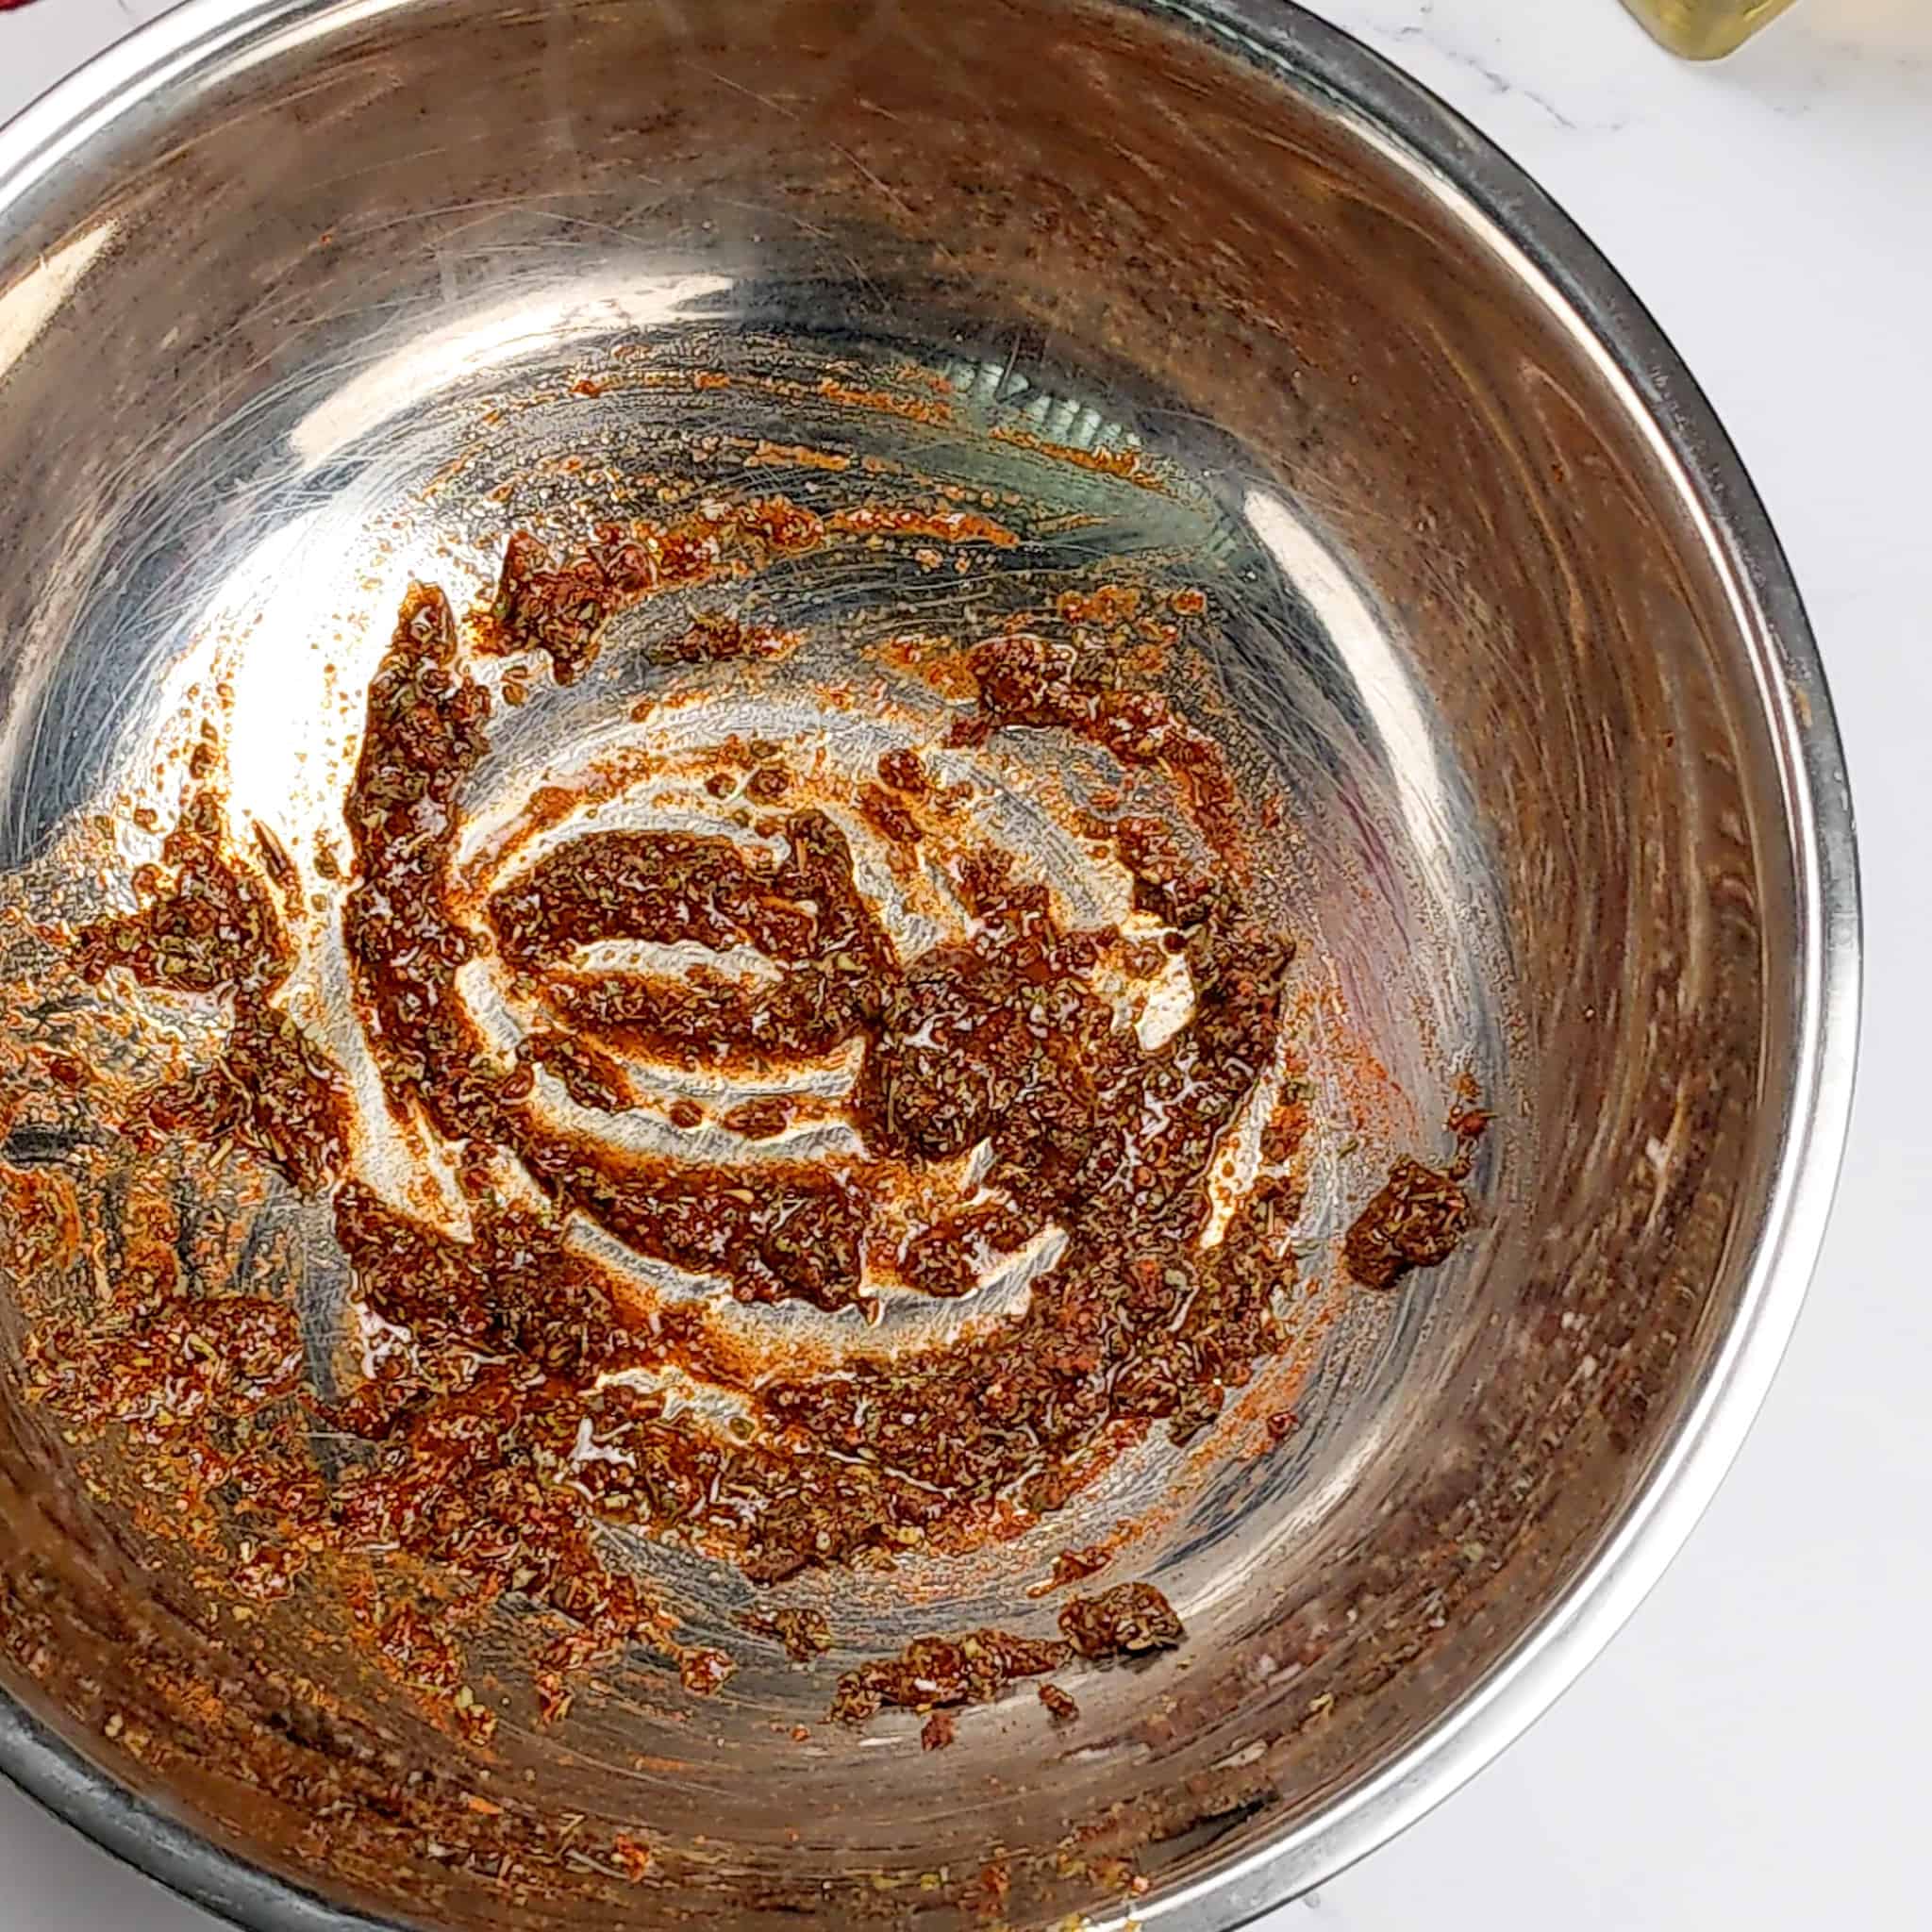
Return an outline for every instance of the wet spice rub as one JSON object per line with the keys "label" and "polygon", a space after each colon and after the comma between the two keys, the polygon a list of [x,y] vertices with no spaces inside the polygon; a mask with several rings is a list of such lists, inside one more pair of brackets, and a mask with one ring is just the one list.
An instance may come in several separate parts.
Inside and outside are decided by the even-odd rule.
{"label": "wet spice rub", "polygon": [[[952,1707],[993,1701],[1016,1681],[1047,1676],[1080,1658],[1100,1661],[1141,1656],[1179,1644],[1185,1633],[1180,1620],[1158,1588],[1136,1581],[1091,1598],[1074,1598],[1059,1612],[1060,1640],[1036,1640],[988,1627],[951,1638],[926,1637],[911,1641],[898,1657],[869,1661],[841,1675],[829,1712],[832,1721],[860,1724],[887,1707],[938,1714]],[[1077,1703],[1057,1686],[1041,1684],[1038,1699],[1056,1720],[1070,1721],[1078,1715]],[[952,1741],[949,1720],[940,1741]]]}
{"label": "wet spice rub", "polygon": [[[645,598],[752,572],[771,561],[808,552],[825,543],[927,538],[949,543],[1012,548],[1013,532],[984,515],[947,508],[860,505],[824,517],[780,495],[743,502],[708,500],[676,523],[605,524],[586,544],[558,552],[527,530],[515,532],[507,544],[496,592],[477,634],[480,648],[493,655],[541,652],[559,683],[575,683],[588,673],[599,654],[608,619]],[[796,645],[797,636],[767,626],[747,625],[727,614],[703,613],[671,647],[670,655],[690,662],[782,655]]]}
{"label": "wet spice rub", "polygon": [[1343,1248],[1344,1264],[1352,1279],[1370,1289],[1389,1290],[1413,1270],[1437,1266],[1454,1252],[1471,1224],[1472,1207],[1463,1184],[1473,1167],[1474,1147],[1488,1127],[1489,1114],[1473,1107],[1462,1107],[1452,1115],[1449,1124],[1457,1141],[1457,1152],[1444,1170],[1432,1169],[1408,1156],[1396,1160],[1384,1186],[1367,1203],[1348,1230]]}
{"label": "wet spice rub", "polygon": [[[77,969],[226,1005],[227,1044],[211,1065],[148,1096],[142,1130],[245,1150],[326,1210],[350,1270],[362,1371],[331,1401],[310,1389],[291,1310],[269,1301],[142,1293],[123,1322],[41,1346],[36,1393],[71,1414],[185,1442],[240,1413],[273,1412],[286,1425],[204,1457],[281,1588],[312,1557],[428,1564],[474,1606],[504,1602],[543,1621],[537,1714],[560,1720],[587,1667],[628,1645],[655,1654],[689,1694],[729,1696],[734,1657],[688,1638],[608,1532],[678,1544],[765,1589],[814,1570],[959,1553],[1053,1515],[1155,1433],[1187,1444],[1282,1350],[1301,1200],[1294,1158],[1307,1112],[1276,1102],[1295,948],[1244,889],[1237,790],[1217,748],[1168,698],[1095,666],[1092,642],[1009,629],[962,651],[970,694],[927,744],[877,753],[840,809],[761,743],[755,816],[725,782],[708,823],[570,828],[479,885],[464,872],[465,796],[489,753],[495,701],[474,653],[539,654],[562,684],[590,671],[608,618],[625,604],[830,541],[1011,544],[1010,533],[966,512],[814,514],[765,499],[705,507],[676,525],[608,527],[576,552],[513,536],[492,608],[469,633],[435,586],[411,586],[368,690],[359,751],[341,810],[350,846],[340,933],[375,1113],[437,1150],[461,1210],[443,1219],[359,1166],[351,1075],[284,1010],[297,946],[276,895],[277,847],[234,841],[217,791],[196,791],[126,913],[74,934]],[[951,825],[941,760],[1016,730],[1061,732],[1170,787],[1193,834],[1136,808],[1091,819],[1133,914],[1087,924],[968,817]],[[1157,1589],[1138,1580],[1066,1602],[1052,1639],[987,1630],[919,1643],[841,1676],[832,1715],[857,1722],[888,1706],[937,1713],[1082,1661],[1147,1655],[1182,1641],[1181,1620]],[[1361,1279],[1441,1258],[1468,1214],[1400,1169],[1347,1249]],[[404,1607],[365,1620],[375,1653],[482,1745],[496,1721],[469,1692],[456,1647]],[[956,931],[910,941],[861,881],[918,873],[959,908]],[[682,664],[764,658],[763,633],[724,618],[695,624],[670,656]],[[781,1604],[743,1621],[804,1665],[833,1641],[822,1614]],[[509,1045],[472,1009],[466,974],[486,964],[538,1018]],[[891,1346],[867,1327],[894,1298],[963,1306],[971,1319]],[[1186,1012],[1145,1041],[1119,989],[1172,971],[1185,977]],[[652,1088],[678,1074],[819,1087],[700,1105]],[[808,1309],[838,1323],[825,1348],[759,1347],[756,1324]],[[1075,626],[1133,617],[1139,594],[1115,590],[1061,607]],[[1080,1583],[1112,1556],[1101,1544],[1061,1554],[1050,1588]],[[1227,1153],[1244,1132],[1265,1150],[1227,1195]],[[329,1481],[309,1457],[310,1427],[330,1437]],[[1069,1722],[1074,1700],[1046,1685],[1047,1711]]]}
{"label": "wet spice rub", "polygon": [[207,1069],[153,1092],[146,1111],[157,1128],[192,1134],[213,1145],[240,1144],[303,1190],[320,1189],[339,1174],[346,1158],[349,1109],[341,1075],[324,1052],[276,1003],[294,962],[282,920],[266,887],[226,849],[225,807],[217,790],[197,790],[162,846],[159,865],[142,867],[134,880],[141,909],[85,928],[75,937],[75,958],[81,975],[97,984],[118,967],[144,987],[222,999],[229,1007],[230,1027],[225,1049]]}

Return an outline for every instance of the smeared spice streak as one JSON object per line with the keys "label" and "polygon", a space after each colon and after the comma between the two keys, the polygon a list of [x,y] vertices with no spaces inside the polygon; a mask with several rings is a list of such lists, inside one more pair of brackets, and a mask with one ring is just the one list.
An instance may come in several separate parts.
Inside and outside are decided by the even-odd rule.
{"label": "smeared spice streak", "polygon": [[1074,1653],[1064,1641],[1030,1640],[989,1627],[953,1638],[927,1637],[911,1641],[898,1657],[868,1662],[841,1675],[828,1714],[833,1720],[849,1724],[862,1723],[888,1706],[921,1712],[966,1704],[993,1701],[1011,1683],[1064,1668]]}
{"label": "smeared spice streak", "polygon": [[1050,1575],[1045,1581],[1029,1590],[1028,1595],[1042,1595],[1097,1574],[1113,1560],[1114,1551],[1107,1545],[1093,1545],[1083,1549],[1063,1551],[1056,1556]]}
{"label": "smeared spice streak", "polygon": [[574,683],[591,668],[601,646],[603,626],[611,615],[650,594],[708,582],[729,569],[734,558],[748,551],[782,554],[814,548],[823,539],[823,524],[814,514],[779,498],[704,510],[677,525],[604,525],[583,548],[561,557],[527,530],[516,532],[507,545],[497,592],[478,642],[495,655],[537,650],[547,656],[558,683]]}
{"label": "smeared spice streak", "polygon": [[[344,909],[344,934],[390,1104],[403,1113],[417,1106],[450,1141],[507,1148],[557,1207],[583,1213],[641,1252],[688,1268],[724,1273],[746,1301],[797,1296],[831,1309],[856,1298],[864,1210],[860,1197],[835,1173],[775,1167],[757,1174],[620,1155],[541,1128],[528,1105],[528,1066],[497,1069],[457,989],[457,974],[482,943],[448,906],[460,825],[456,793],[484,749],[489,693],[457,668],[457,630],[442,593],[419,586],[409,591],[391,645],[371,686],[368,725],[347,811],[358,859],[358,878]],[[501,950],[513,966],[532,963],[595,938],[672,935],[721,941],[725,933],[758,932],[756,883],[741,873],[724,841],[642,834],[581,841],[545,860],[493,915]],[[823,856],[818,825],[803,826],[795,842],[808,855]],[[686,891],[701,903],[683,911]]]}
{"label": "smeared spice streak", "polygon": [[[495,597],[477,630],[478,646],[493,656],[535,651],[546,655],[558,683],[572,684],[588,673],[600,652],[604,626],[618,612],[658,593],[711,583],[837,541],[925,538],[952,544],[1011,548],[1014,533],[975,511],[862,505],[824,517],[781,496],[735,503],[708,499],[676,524],[603,524],[588,543],[560,555],[530,531],[516,531],[507,544]],[[691,661],[780,656],[797,645],[796,635],[722,615],[701,616],[668,650],[671,658]]]}
{"label": "smeared spice streak", "polygon": [[[1059,1614],[1063,1641],[1035,1640],[987,1627],[952,1638],[927,1637],[911,1641],[898,1657],[869,1661],[841,1675],[828,1715],[835,1721],[859,1724],[886,1707],[940,1714],[950,1707],[992,1701],[1015,1681],[1049,1675],[1082,1657],[1093,1662],[1140,1656],[1178,1644],[1185,1631],[1164,1595],[1153,1585],[1138,1582],[1123,1585],[1093,1599],[1074,1599]],[[1039,1699],[1057,1719],[1078,1715],[1076,1704],[1055,1687],[1042,1685]],[[938,1741],[952,1741],[950,1722]]]}
{"label": "smeared spice streak", "polygon": [[1203,834],[1216,843],[1231,840],[1235,830],[1233,782],[1218,746],[1183,718],[1163,694],[1109,683],[1105,655],[1090,662],[1074,641],[1017,630],[977,645],[968,659],[978,684],[978,716],[954,727],[955,742],[976,743],[1003,725],[1064,727],[1105,746],[1124,767],[1163,767],[1184,788]]}
{"label": "smeared spice streak", "polygon": [[[540,652],[562,684],[591,668],[608,618],[629,603],[835,541],[1011,544],[1012,533],[969,511],[858,509],[825,517],[773,498],[704,505],[677,525],[608,526],[575,552],[511,536],[494,604],[467,638],[441,590],[412,585],[374,677],[344,817],[353,849],[341,925],[357,1015],[389,1114],[441,1148],[463,1213],[437,1226],[357,1174],[345,1076],[280,1006],[295,955],[268,886],[291,863],[276,844],[231,850],[220,795],[205,784],[136,886],[139,908],[73,936],[79,971],[228,1005],[227,1044],[210,1066],[147,1097],[142,1128],[250,1151],[303,1193],[328,1196],[368,1344],[361,1377],[325,1407],[309,1393],[292,1312],[274,1301],[175,1296],[165,1208],[148,1247],[129,1251],[115,1321],[36,1341],[35,1393],[68,1411],[195,1453],[249,1523],[252,1571],[270,1596],[313,1555],[426,1563],[474,1604],[506,1600],[543,1624],[536,1708],[560,1721],[586,1669],[630,1644],[658,1655],[691,1695],[729,1695],[730,1656],[681,1641],[675,1617],[611,1551],[614,1525],[731,1564],[755,1585],[916,1550],[943,1557],[1056,1512],[1157,1427],[1185,1444],[1285,1345],[1276,1308],[1294,1284],[1296,1114],[1232,1209],[1216,1214],[1209,1181],[1282,1047],[1293,945],[1244,898],[1235,786],[1217,748],[1171,704],[1075,642],[1010,629],[970,648],[959,745],[1014,729],[1070,731],[1180,794],[1200,836],[1189,844],[1141,811],[1094,822],[1160,938],[1070,925],[1008,853],[940,835],[949,802],[915,748],[883,753],[844,809],[791,808],[780,746],[740,746],[768,815],[721,813],[719,831],[598,828],[553,842],[485,891],[459,876],[466,788],[489,751],[492,702],[467,652]],[[951,1741],[949,1709],[1074,1663],[1144,1655],[1181,1641],[1181,1620],[1148,1583],[1068,1600],[1052,1640],[989,1629],[920,1641],[841,1677],[832,1715],[855,1723],[888,1706],[932,1713],[927,1747]],[[874,1313],[881,1293],[968,1299],[1016,1260],[1034,1264],[1023,1296],[947,1341],[874,1348],[851,1313],[840,1353],[754,1362],[724,1340],[719,1300]],[[614,1144],[596,1129],[650,1105],[642,1066],[766,1075],[842,1057],[855,1071],[840,1099],[657,1103],[657,1138]],[[479,1748],[496,1726],[446,1638],[395,1606],[364,1621],[375,1652]],[[904,958],[859,882],[851,840],[897,869],[941,868],[966,932]],[[1399,1169],[1400,1203],[1360,1223],[1348,1249],[1419,1266],[1452,1245],[1468,1214]],[[1148,956],[1185,968],[1192,1010],[1151,1049],[1106,991]],[[487,955],[541,1020],[508,1050],[485,1036],[459,982]],[[668,652],[683,662],[770,656],[796,640],[716,616],[691,625]],[[759,955],[763,971],[587,965],[584,949],[614,944]],[[806,1663],[831,1642],[820,1614],[782,1604],[744,1621]],[[588,1230],[698,1285],[660,1296],[591,1257]],[[267,1442],[216,1456],[196,1433],[255,1412],[297,1418]],[[729,1161],[664,1152],[664,1121],[687,1134],[714,1120],[734,1139]],[[1070,623],[1131,618],[1140,593],[1115,587],[1060,602]],[[1103,1544],[1061,1554],[1047,1589],[1082,1581],[1113,1555]],[[793,1121],[836,1118],[838,1152],[799,1157]],[[305,1408],[335,1442],[327,1485],[308,1458]],[[728,1399],[729,1420],[685,1396],[693,1381]],[[1076,1707],[1051,1685],[1040,1696],[1059,1722]]]}
{"label": "smeared spice streak", "polygon": [[84,928],[75,936],[75,960],[82,975],[97,984],[118,967],[145,987],[226,999],[232,1019],[225,1050],[208,1068],[152,1093],[147,1109],[154,1125],[211,1142],[243,1146],[306,1191],[322,1188],[341,1172],[347,1158],[348,1105],[344,1084],[325,1052],[274,1002],[291,970],[294,958],[269,893],[225,851],[224,803],[218,791],[197,791],[162,845],[160,865],[144,867],[135,876],[141,910]]}

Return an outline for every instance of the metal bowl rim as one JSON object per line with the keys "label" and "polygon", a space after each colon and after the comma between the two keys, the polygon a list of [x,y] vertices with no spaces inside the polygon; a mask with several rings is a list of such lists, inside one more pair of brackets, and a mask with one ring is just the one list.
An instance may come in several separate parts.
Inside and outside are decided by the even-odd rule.
{"label": "metal bowl rim", "polygon": [[[1737,450],[1663,331],[1582,230],[1510,158],[1436,95],[1352,36],[1284,0],[1117,0],[1181,24],[1324,102],[1355,129],[1386,145],[1502,245],[1593,344],[1633,418],[1645,422],[1729,582],[1740,629],[1754,647],[1758,697],[1780,760],[1795,876],[1799,958],[1793,1082],[1782,1149],[1735,1319],[1676,1435],[1589,1564],[1496,1666],[1391,1763],[1334,1807],[1189,1885],[1136,1903],[1133,1920],[1166,1932],[1229,1932],[1341,1873],[1425,1814],[1520,1736],[1579,1675],[1657,1581],[1717,1491],[1762,1402],[1794,1326],[1822,1245],[1849,1126],[1859,1024],[1862,944],[1854,812],[1842,747],[1814,637],[1787,558]],[[388,1932],[387,1924],[327,1902],[229,1852],[120,1784],[0,1691],[0,1774],[108,1852],[194,1903],[258,1932]],[[375,16],[411,0],[187,0],[93,58],[0,128],[0,263],[17,207],[48,174],[130,114],[166,113],[169,97],[225,54],[333,12]]]}

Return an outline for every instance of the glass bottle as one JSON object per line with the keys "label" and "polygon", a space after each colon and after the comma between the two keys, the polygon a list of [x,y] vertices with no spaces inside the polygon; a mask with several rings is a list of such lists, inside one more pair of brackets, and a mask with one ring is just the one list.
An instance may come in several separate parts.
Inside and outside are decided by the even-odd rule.
{"label": "glass bottle", "polygon": [[1790,5],[1792,0],[1624,0],[1624,4],[1667,47],[1690,59],[1710,59],[1728,54]]}

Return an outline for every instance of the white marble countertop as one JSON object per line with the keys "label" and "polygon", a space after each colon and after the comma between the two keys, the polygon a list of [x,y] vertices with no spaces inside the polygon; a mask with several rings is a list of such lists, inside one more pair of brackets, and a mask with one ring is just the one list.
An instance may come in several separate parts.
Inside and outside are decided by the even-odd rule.
{"label": "white marble countertop", "polygon": [[[1674,63],[1608,0],[1314,0],[1316,7],[1447,97],[1562,201],[1653,309],[1713,399],[1767,500],[1810,606],[1843,725],[1858,808],[1867,905],[1867,1023],[1857,1113],[1843,1188],[1816,1288],[1779,1381],[1737,1468],[1685,1553],[1611,1648],[1533,1733],[1409,1834],[1272,1923],[1270,1932],[1707,1932],[1717,1927],[1888,1931],[1928,1924],[1921,1870],[1932,1699],[1925,1609],[1932,1593],[1932,1024],[1916,1005],[1932,971],[1932,867],[1920,820],[1932,795],[1932,6],[1925,0],[1807,0],[1732,61],[1706,69]],[[42,1932],[210,1932],[212,1922],[121,1867],[0,1784],[0,1925]],[[0,114],[159,8],[156,0],[44,0],[0,17]]]}

